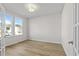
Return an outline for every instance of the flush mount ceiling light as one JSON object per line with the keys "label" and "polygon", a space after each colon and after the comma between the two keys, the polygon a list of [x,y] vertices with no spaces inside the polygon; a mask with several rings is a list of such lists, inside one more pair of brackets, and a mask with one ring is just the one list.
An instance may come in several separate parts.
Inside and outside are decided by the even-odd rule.
{"label": "flush mount ceiling light", "polygon": [[25,4],[25,8],[30,12],[33,12],[37,10],[38,8],[39,7],[35,4],[29,3],[31,4]]}

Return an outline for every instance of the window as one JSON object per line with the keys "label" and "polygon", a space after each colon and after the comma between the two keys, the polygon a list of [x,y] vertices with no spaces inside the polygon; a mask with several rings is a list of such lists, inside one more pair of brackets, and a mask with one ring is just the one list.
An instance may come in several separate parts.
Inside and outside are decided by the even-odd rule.
{"label": "window", "polygon": [[[23,28],[21,27],[23,27],[22,23],[23,25],[23,20],[21,18],[15,17],[15,19],[13,19],[13,16],[7,15],[5,17],[5,24],[4,22],[5,26],[5,35],[7,36],[11,36],[13,34],[18,35],[22,35],[23,33]],[[1,34],[2,30],[1,32],[2,27],[1,26],[2,22],[1,19],[2,21],[1,17],[0,15],[0,38],[1,36],[2,32]],[[13,22],[12,23],[12,21],[13,21]]]}
{"label": "window", "polygon": [[12,17],[7,15],[5,17],[5,32],[7,33],[4,33],[8,36],[11,35],[11,27],[12,21],[11,23]]}
{"label": "window", "polygon": [[21,21],[23,20],[17,17],[15,17],[15,35],[22,35],[22,24],[23,22]]}

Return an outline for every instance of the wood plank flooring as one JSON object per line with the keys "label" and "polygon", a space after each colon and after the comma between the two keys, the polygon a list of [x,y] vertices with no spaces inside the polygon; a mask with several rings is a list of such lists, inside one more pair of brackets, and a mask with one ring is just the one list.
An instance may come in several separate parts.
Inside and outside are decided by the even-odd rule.
{"label": "wood plank flooring", "polygon": [[27,42],[27,40],[22,42],[6,47],[6,53],[5,51],[6,56],[65,56],[65,53],[63,49],[62,45],[53,43],[50,43],[37,41],[28,40]]}

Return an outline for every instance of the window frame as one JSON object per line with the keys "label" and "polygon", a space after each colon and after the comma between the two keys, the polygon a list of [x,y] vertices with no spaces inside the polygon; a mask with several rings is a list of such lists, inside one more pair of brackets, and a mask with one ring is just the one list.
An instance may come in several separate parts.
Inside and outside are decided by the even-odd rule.
{"label": "window frame", "polygon": [[[9,14],[5,14],[4,19],[5,25],[4,23],[5,28],[4,32],[5,30],[5,35],[8,36],[12,36],[13,35],[12,31],[13,32],[12,30],[13,28],[12,24],[13,26],[13,16]],[[5,18],[6,16],[10,16],[11,18],[11,22],[10,20],[11,24],[11,35],[6,35],[6,19]]]}
{"label": "window frame", "polygon": [[[5,33],[6,37],[18,36],[22,36],[24,33],[24,28],[23,24],[24,26],[23,22],[24,24],[24,19],[22,17],[9,13],[6,12],[2,19],[4,19],[2,23],[3,23],[4,31],[4,35]],[[16,17],[20,19],[22,22],[22,28],[21,33],[23,34],[19,35],[16,35],[15,32],[15,19]],[[6,35],[6,16],[10,16],[11,18],[11,22],[10,20],[11,24],[11,35]],[[1,30],[3,31],[2,28]],[[1,35],[2,37],[2,32]],[[1,19],[1,21],[2,21],[2,20]]]}

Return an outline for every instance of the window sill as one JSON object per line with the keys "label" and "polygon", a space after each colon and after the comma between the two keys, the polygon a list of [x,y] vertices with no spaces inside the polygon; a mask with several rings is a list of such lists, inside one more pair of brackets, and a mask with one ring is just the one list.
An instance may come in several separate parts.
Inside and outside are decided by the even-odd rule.
{"label": "window sill", "polygon": [[[22,36],[24,35],[5,35],[5,38],[16,37]],[[1,36],[0,39],[1,41]]]}

